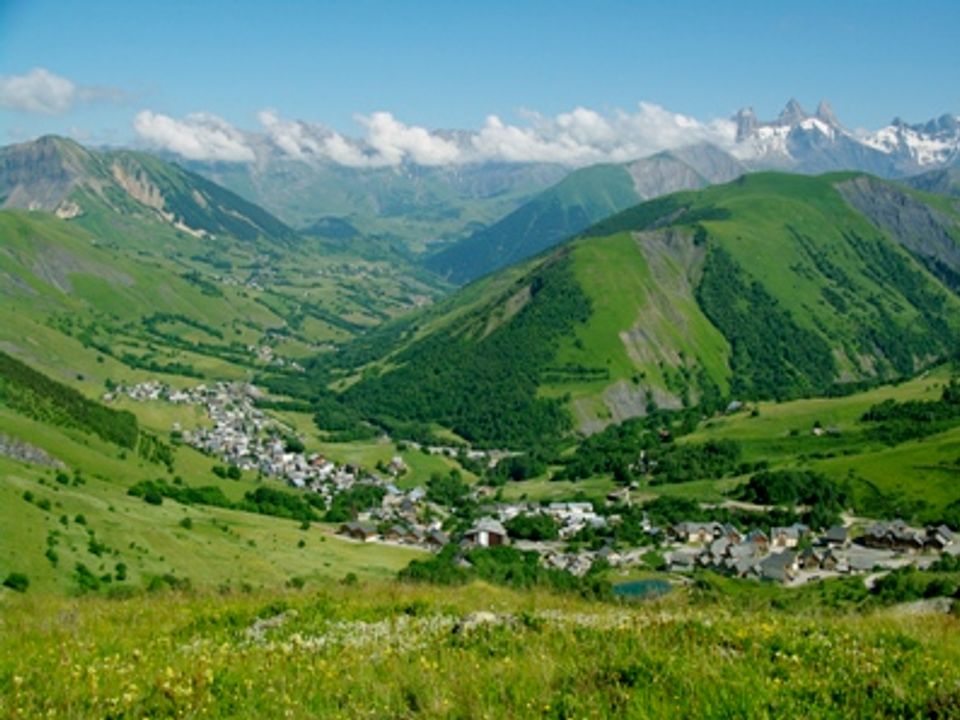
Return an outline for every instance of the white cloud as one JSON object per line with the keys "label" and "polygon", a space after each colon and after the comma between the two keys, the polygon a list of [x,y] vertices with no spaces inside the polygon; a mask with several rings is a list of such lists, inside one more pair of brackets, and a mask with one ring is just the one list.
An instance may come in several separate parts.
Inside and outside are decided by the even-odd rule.
{"label": "white cloud", "polygon": [[498,116],[492,115],[486,119],[484,127],[472,138],[470,158],[477,161],[488,160],[514,162],[551,162],[575,165],[587,164],[601,161],[604,155],[603,151],[587,142],[578,141],[575,136],[578,132],[572,133],[557,124],[557,119],[544,118],[538,115],[530,116],[534,123],[528,127],[506,125]]}
{"label": "white cloud", "polygon": [[389,112],[376,112],[367,117],[359,116],[358,120],[367,130],[366,142],[373,150],[376,156],[388,165],[396,165],[407,159],[418,165],[443,165],[458,162],[461,158],[461,152],[457,145],[421,127],[406,125],[398,121]]}
{"label": "white cloud", "polygon": [[319,157],[323,155],[322,142],[313,136],[310,129],[306,124],[299,122],[282,120],[275,110],[267,109],[258,113],[258,119],[272,142],[285,154],[296,159],[307,159],[310,155]]}
{"label": "white cloud", "polygon": [[140,138],[153,147],[170,151],[190,160],[238,162],[253,162],[256,155],[242,133],[224,120],[214,115],[203,113],[194,113],[181,120],[144,110],[137,114],[134,121],[134,128]]}
{"label": "white cloud", "polygon": [[625,162],[668,149],[699,142],[711,142],[728,150],[735,144],[736,128],[734,121],[722,119],[705,123],[650,103],[639,103],[634,112],[616,110],[605,114],[582,106],[551,117],[525,111],[520,124],[508,124],[496,115],[488,116],[479,132],[442,133],[402,122],[388,112],[381,111],[355,117],[362,132],[359,137],[344,136],[323,125],[283,119],[275,110],[266,109],[257,114],[262,133],[259,141],[212,115],[192,114],[182,121],[145,111],[139,114],[134,125],[139,135],[150,143],[178,153],[190,159],[212,159],[242,162],[254,160],[253,146],[265,138],[281,155],[304,162],[331,162],[352,167],[394,167],[406,163],[429,166],[495,161],[506,162],[548,162],[577,166],[600,162]]}
{"label": "white cloud", "polygon": [[0,76],[0,108],[24,112],[51,115],[60,115],[69,111],[79,104],[103,101],[120,101],[126,96],[123,92],[115,88],[78,85],[67,78],[55,74],[43,68],[35,68],[23,75]]}
{"label": "white cloud", "polygon": [[263,110],[258,115],[258,120],[272,143],[287,156],[298,160],[327,159],[340,164],[356,167],[380,167],[395,166],[407,161],[421,165],[441,165],[459,162],[461,153],[457,145],[421,127],[404,125],[387,112],[376,112],[368,116],[357,116],[357,122],[366,129],[366,136],[361,140],[348,138],[320,125],[284,120],[273,110]]}
{"label": "white cloud", "polygon": [[527,112],[527,126],[505,125],[497,116],[490,116],[482,130],[473,137],[472,144],[476,159],[554,162],[577,165],[606,161],[621,162],[632,160],[664,150],[700,142],[711,142],[722,147],[731,147],[735,139],[735,125],[732,121],[720,120],[704,123],[690,117],[668,111],[656,104],[640,103],[635,112],[616,111],[607,116],[583,107],[551,117]]}

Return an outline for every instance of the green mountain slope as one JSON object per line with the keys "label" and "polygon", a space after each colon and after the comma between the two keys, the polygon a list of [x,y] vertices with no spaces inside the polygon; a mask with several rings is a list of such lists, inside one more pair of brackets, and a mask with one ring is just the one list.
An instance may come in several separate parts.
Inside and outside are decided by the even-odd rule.
{"label": "green mountain slope", "polygon": [[106,441],[131,449],[136,447],[139,433],[136,417],[128,411],[115,411],[88,399],[75,389],[54,381],[5,353],[0,351],[0,402],[23,414],[51,425],[74,427],[97,435]]}
{"label": "green mountain slope", "polygon": [[[369,416],[443,424],[476,443],[518,444],[558,435],[571,426],[587,431],[658,408],[703,402],[716,408],[724,398],[786,398],[840,392],[854,384],[908,376],[957,349],[960,340],[960,300],[933,271],[925,252],[942,246],[941,230],[955,247],[960,236],[956,214],[938,207],[945,223],[926,237],[906,237],[888,230],[855,196],[867,192],[877,208],[904,202],[907,190],[856,175],[802,176],[759,174],[701,191],[677,194],[637,206],[595,226],[554,251],[474,285],[410,323],[401,347],[377,362],[343,396]],[[952,254],[937,251],[946,272],[960,269]],[[913,201],[934,203],[911,194]]]}
{"label": "green mountain slope", "polygon": [[82,376],[85,382],[141,378],[141,371],[196,377],[211,372],[224,377],[246,376],[256,367],[289,362],[346,341],[369,328],[430,302],[444,286],[400,257],[366,259],[330,238],[300,237],[269,213],[199,176],[150,155],[124,151],[92,151],[63,138],[47,137],[0,149],[0,255],[0,296],[3,300],[0,346],[64,379]]}
{"label": "green mountain slope", "polygon": [[93,151],[65,138],[46,136],[32,142],[0,148],[0,207],[50,211],[65,219],[76,219],[79,223],[93,222],[104,213],[155,220],[198,238],[213,238],[224,235],[249,242],[260,238],[276,242],[293,243],[297,235],[270,213],[200,176],[147,154],[129,151]]}
{"label": "green mountain slope", "polygon": [[427,260],[428,267],[456,282],[464,282],[532,256],[598,220],[638,201],[630,175],[623,167],[615,165],[596,165],[576,171],[556,185],[548,189],[495,224],[478,232]]}
{"label": "green mountain slope", "polygon": [[[110,408],[0,352],[0,528],[0,567],[15,568],[29,578],[31,591],[71,594],[99,588],[106,593],[135,593],[146,587],[250,588],[261,583],[277,588],[294,577],[329,582],[352,572],[364,577],[388,577],[422,553],[406,548],[378,548],[344,541],[319,524],[305,530],[298,520],[254,512],[240,503],[247,495],[265,487],[283,491],[280,482],[255,480],[252,475],[235,480],[225,479],[212,472],[217,460],[187,447],[165,443],[173,416],[190,428],[202,421],[192,412],[160,412],[135,404],[143,423],[130,411]],[[140,482],[156,482],[159,477],[178,487],[205,488],[209,494],[227,500],[220,506],[144,498],[128,491]]]}
{"label": "green mountain slope", "polygon": [[502,219],[427,259],[427,266],[454,282],[463,283],[533,256],[585,229],[595,222],[644,200],[679,190],[702,188],[714,182],[728,181],[742,173],[743,169],[732,157],[712,145],[702,144],[661,153],[629,163],[595,165],[578,170]]}

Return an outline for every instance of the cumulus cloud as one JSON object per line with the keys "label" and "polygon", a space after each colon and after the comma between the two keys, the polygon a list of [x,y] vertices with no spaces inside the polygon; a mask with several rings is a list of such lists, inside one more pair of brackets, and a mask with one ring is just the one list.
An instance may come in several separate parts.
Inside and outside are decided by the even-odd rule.
{"label": "cumulus cloud", "polygon": [[[361,132],[357,137],[346,136],[319,124],[284,119],[273,109],[262,110],[258,115],[262,136],[282,156],[305,162],[331,162],[352,167],[392,167],[407,163],[430,166],[484,162],[546,162],[577,166],[600,162],[625,162],[667,149],[705,141],[730,149],[735,142],[736,124],[725,119],[703,122],[650,103],[640,103],[633,112],[618,110],[604,114],[582,106],[553,116],[526,111],[518,124],[508,124],[495,114],[488,117],[478,132],[442,132],[404,123],[388,112],[382,111],[355,117]],[[181,121],[144,111],[134,124],[142,139],[193,159],[212,159],[242,162],[253,160],[252,135],[241,132],[215,116],[197,113]]]}
{"label": "cumulus cloud", "polygon": [[297,159],[307,159],[311,156],[321,157],[323,153],[322,141],[314,136],[309,126],[302,122],[282,120],[275,110],[267,109],[258,113],[258,120],[272,142],[275,146],[288,156]]}
{"label": "cumulus cloud", "polygon": [[418,165],[441,165],[454,163],[460,160],[461,152],[457,145],[421,127],[407,125],[398,121],[389,112],[376,112],[367,117],[359,116],[358,121],[367,129],[366,142],[372,149],[375,157],[383,160],[385,164],[395,165],[407,159]]}
{"label": "cumulus cloud", "polygon": [[78,104],[102,101],[116,101],[125,97],[121,90],[107,87],[78,85],[67,78],[55,74],[43,68],[35,68],[23,75],[0,76],[0,108],[24,112],[51,115],[58,115],[66,113]]}
{"label": "cumulus cloud", "polygon": [[605,161],[624,162],[664,150],[701,142],[710,142],[722,147],[731,147],[736,138],[736,125],[730,120],[720,120],[704,123],[690,117],[668,111],[653,103],[640,103],[636,111],[631,113],[619,110],[605,116],[590,109],[579,107],[570,112],[548,117],[535,113],[527,113],[527,126],[505,125],[497,116],[490,116],[481,131],[472,138],[472,145],[476,158],[550,162],[578,165]]}
{"label": "cumulus cloud", "polygon": [[598,162],[604,159],[604,152],[599,145],[576,139],[580,131],[590,132],[587,128],[581,127],[575,119],[573,125],[565,126],[566,120],[561,124],[560,117],[573,119],[573,113],[551,119],[536,115],[529,115],[532,124],[526,127],[505,124],[497,115],[488,116],[482,129],[471,138],[469,157],[474,161],[495,160],[511,162],[547,162],[576,165]]}
{"label": "cumulus cloud", "polygon": [[376,112],[368,116],[357,115],[357,123],[367,131],[363,139],[348,138],[320,125],[284,120],[273,110],[263,110],[258,115],[258,119],[266,134],[275,147],[289,157],[301,160],[328,159],[341,164],[356,167],[380,167],[395,166],[407,161],[420,165],[442,165],[459,162],[461,153],[457,145],[421,127],[407,125],[395,119],[391,113]]}
{"label": "cumulus cloud", "polygon": [[137,114],[134,121],[134,128],[140,138],[153,147],[171,151],[189,160],[239,162],[253,162],[256,158],[252,148],[245,139],[244,134],[219,117],[206,113],[194,113],[181,120],[144,110]]}

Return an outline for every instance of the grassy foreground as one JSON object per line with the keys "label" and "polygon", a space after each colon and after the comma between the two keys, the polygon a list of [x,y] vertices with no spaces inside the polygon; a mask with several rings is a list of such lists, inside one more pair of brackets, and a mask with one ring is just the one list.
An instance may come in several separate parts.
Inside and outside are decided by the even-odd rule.
{"label": "grassy foreground", "polygon": [[655,603],[630,606],[607,605],[535,592],[520,594],[479,584],[444,590],[390,583],[355,586],[332,585],[283,594],[215,595],[172,594],[120,600],[86,597],[67,599],[36,595],[0,595],[0,717],[510,717],[956,717],[960,710],[960,622],[956,616],[885,610],[862,615],[823,610],[804,614],[697,603],[682,589]]}

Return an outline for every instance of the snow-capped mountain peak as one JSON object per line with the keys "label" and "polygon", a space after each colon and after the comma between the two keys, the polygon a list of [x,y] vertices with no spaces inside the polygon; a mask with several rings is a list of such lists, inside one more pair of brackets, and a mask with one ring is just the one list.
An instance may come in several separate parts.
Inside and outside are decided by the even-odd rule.
{"label": "snow-capped mountain peak", "polygon": [[913,164],[919,169],[926,169],[950,164],[960,158],[960,118],[950,115],[943,115],[926,123],[911,125],[896,117],[889,125],[877,131],[860,136],[861,142],[871,148],[895,158],[908,165]]}
{"label": "snow-capped mountain peak", "polygon": [[808,115],[796,99],[791,98],[778,117],[777,123],[783,126],[796,125],[808,118]]}
{"label": "snow-capped mountain peak", "polygon": [[821,100],[818,106],[815,114],[816,118],[829,125],[837,128],[842,127],[839,120],[836,115],[831,104],[825,100]]}
{"label": "snow-capped mountain peak", "polygon": [[807,172],[819,172],[836,169],[856,168],[886,176],[903,176],[954,163],[960,158],[960,118],[946,114],[923,124],[910,125],[898,118],[878,131],[852,133],[843,126],[828,101],[821,101],[814,114],[807,113],[797,100],[792,98],[774,121],[759,121],[751,108],[740,110],[733,118],[737,128],[736,142],[733,154],[741,160],[756,166],[785,168]]}

